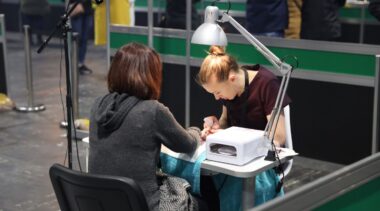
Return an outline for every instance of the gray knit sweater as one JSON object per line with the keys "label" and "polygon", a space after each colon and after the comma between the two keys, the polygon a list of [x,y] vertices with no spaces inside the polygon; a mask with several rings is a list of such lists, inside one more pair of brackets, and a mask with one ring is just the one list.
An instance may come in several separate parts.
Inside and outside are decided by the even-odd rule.
{"label": "gray knit sweater", "polygon": [[96,100],[91,111],[90,128],[90,140],[89,173],[123,176],[133,178],[141,187],[147,200],[150,210],[159,210],[160,193],[156,178],[156,171],[161,145],[163,144],[172,150],[177,152],[190,153],[194,152],[200,140],[200,132],[198,128],[190,128],[186,130],[177,122],[167,107],[155,100],[139,100],[135,97],[124,94],[110,93]]}

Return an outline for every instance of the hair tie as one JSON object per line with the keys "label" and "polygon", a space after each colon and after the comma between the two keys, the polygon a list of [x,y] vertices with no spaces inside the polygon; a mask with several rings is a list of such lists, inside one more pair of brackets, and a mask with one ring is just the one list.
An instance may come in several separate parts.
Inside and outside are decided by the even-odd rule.
{"label": "hair tie", "polygon": [[223,56],[227,54],[225,53],[218,53],[214,52],[214,53],[207,51],[206,53],[209,55],[218,56]]}

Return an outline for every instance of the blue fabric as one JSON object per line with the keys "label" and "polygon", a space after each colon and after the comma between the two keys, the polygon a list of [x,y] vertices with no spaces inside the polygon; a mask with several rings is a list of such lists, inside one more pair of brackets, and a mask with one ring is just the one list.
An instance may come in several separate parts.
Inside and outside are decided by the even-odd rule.
{"label": "blue fabric", "polygon": [[201,167],[201,163],[205,160],[206,156],[204,151],[197,159],[195,163],[176,158],[163,153],[160,153],[161,164],[161,168],[163,172],[174,176],[180,177],[187,180],[190,184],[192,190],[190,191],[194,194],[200,195],[200,181]]}
{"label": "blue fabric", "polygon": [[[217,189],[221,191],[219,192],[220,204],[220,211],[236,211],[241,210],[242,180],[243,179],[239,178],[222,174],[214,175],[213,179]],[[276,197],[285,195],[283,189],[277,194],[275,190],[277,185],[279,181],[279,178],[272,168],[257,175],[256,174],[255,189],[255,206],[259,205]],[[220,189],[220,187],[222,184],[224,180],[224,186]]]}
{"label": "blue fabric", "polygon": [[[201,164],[206,158],[205,152],[203,152],[197,159],[195,163],[176,158],[163,153],[160,154],[162,172],[186,179],[190,184],[192,188],[192,193],[195,194],[200,195],[200,184]],[[241,210],[242,180],[243,179],[222,174],[216,174],[213,178],[216,189],[219,190],[220,206],[220,211],[236,211]],[[276,197],[284,195],[283,189],[277,194],[275,190],[279,180],[279,178],[273,169],[271,169],[256,175],[255,190],[255,206],[259,205]],[[221,187],[224,180],[224,185]]]}

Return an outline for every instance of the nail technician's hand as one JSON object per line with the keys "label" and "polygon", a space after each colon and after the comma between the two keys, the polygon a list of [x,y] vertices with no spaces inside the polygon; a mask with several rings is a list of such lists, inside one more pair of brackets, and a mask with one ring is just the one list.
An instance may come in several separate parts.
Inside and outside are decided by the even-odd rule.
{"label": "nail technician's hand", "polygon": [[204,118],[204,123],[203,125],[204,129],[202,130],[201,137],[204,141],[205,140],[207,136],[216,132],[220,127],[218,119],[214,116],[209,116]]}

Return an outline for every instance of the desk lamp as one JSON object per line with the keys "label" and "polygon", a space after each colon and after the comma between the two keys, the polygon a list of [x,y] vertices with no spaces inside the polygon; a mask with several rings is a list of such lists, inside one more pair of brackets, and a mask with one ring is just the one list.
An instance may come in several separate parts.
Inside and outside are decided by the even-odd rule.
{"label": "desk lamp", "polygon": [[268,150],[268,156],[264,159],[274,161],[276,160],[275,147],[273,143],[275,131],[278,122],[282,104],[284,99],[293,67],[281,60],[242,26],[232,17],[227,12],[223,12],[220,20],[219,18],[219,9],[213,3],[211,6],[207,6],[205,10],[204,23],[197,28],[192,37],[191,42],[197,44],[210,45],[227,46],[227,37],[223,30],[217,23],[221,23],[228,22],[248,40],[270,63],[281,73],[282,77],[281,83],[272,112],[271,118],[268,122],[264,131],[264,138],[266,142],[271,144],[272,150]]}

